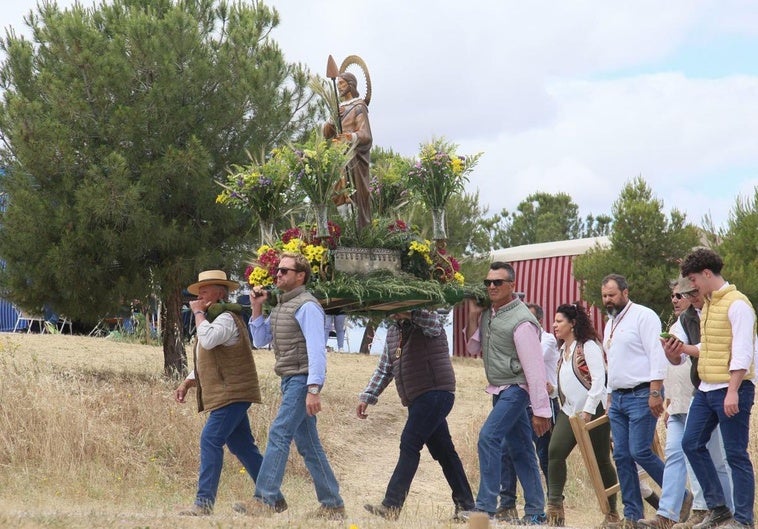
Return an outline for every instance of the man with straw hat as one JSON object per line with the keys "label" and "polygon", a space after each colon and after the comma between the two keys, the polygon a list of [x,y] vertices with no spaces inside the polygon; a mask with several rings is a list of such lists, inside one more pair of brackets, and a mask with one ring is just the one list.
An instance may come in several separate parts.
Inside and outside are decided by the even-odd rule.
{"label": "man with straw hat", "polygon": [[175,401],[184,404],[188,388],[197,387],[198,412],[210,412],[200,439],[200,467],[197,493],[194,505],[178,514],[188,516],[212,515],[223,463],[223,450],[224,444],[239,459],[252,479],[257,480],[262,460],[262,456],[253,437],[247,413],[251,403],[261,403],[260,389],[249,336],[244,321],[225,304],[229,292],[239,288],[238,283],[227,279],[227,274],[219,269],[200,272],[197,281],[186,289],[198,298],[189,302],[197,327],[197,341],[194,348],[194,369],[175,391]]}

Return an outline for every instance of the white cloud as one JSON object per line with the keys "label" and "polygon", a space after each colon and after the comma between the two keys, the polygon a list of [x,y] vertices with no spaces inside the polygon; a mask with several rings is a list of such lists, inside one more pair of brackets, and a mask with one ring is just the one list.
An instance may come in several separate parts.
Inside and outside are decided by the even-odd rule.
{"label": "white cloud", "polygon": [[[724,223],[738,193],[751,195],[758,173],[758,106],[758,78],[754,75],[752,46],[737,47],[730,56],[730,75],[697,80],[666,65],[666,59],[711,46],[727,47],[733,38],[758,45],[758,4],[748,0],[643,0],[628,4],[587,0],[571,2],[505,0],[498,2],[431,0],[338,3],[326,0],[280,0],[269,3],[281,11],[281,24],[272,34],[290,61],[304,62],[313,72],[324,74],[329,53],[339,62],[350,53],[362,56],[370,68],[374,91],[370,110],[375,143],[407,155],[415,154],[419,143],[438,135],[460,144],[462,152],[486,152],[471,180],[493,212],[505,207],[511,210],[531,192],[569,192],[584,213],[607,213],[625,182],[641,174],[667,206],[682,208],[695,223],[710,209],[717,223]],[[36,0],[5,0],[6,24],[19,24],[21,13],[34,6]],[[59,0],[59,6],[71,5],[74,0]]]}

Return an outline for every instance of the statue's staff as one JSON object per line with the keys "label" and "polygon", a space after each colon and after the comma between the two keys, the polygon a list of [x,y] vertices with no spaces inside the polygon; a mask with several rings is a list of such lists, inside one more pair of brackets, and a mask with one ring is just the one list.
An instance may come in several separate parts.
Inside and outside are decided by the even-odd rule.
{"label": "statue's staff", "polygon": [[337,128],[337,133],[342,134],[342,129],[341,116],[339,110],[339,96],[337,88],[336,78],[338,77],[340,72],[332,55],[330,54],[328,58],[326,72],[327,77],[332,81],[333,92],[337,110],[335,123]]}

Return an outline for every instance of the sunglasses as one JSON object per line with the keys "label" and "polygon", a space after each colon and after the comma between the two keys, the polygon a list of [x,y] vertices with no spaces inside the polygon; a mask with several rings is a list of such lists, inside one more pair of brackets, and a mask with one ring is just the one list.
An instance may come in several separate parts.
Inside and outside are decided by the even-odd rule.
{"label": "sunglasses", "polygon": [[503,285],[505,283],[511,283],[514,281],[502,279],[485,279],[484,278],[483,283],[485,287],[488,287],[492,285],[499,287]]}
{"label": "sunglasses", "polygon": [[681,300],[684,296],[683,294],[679,293],[672,293],[671,296],[672,300],[673,299]]}
{"label": "sunglasses", "polygon": [[291,271],[295,272],[299,272],[297,269],[293,268],[282,267],[278,267],[277,269],[276,267],[276,273],[277,275],[282,274],[280,275],[285,275]]}

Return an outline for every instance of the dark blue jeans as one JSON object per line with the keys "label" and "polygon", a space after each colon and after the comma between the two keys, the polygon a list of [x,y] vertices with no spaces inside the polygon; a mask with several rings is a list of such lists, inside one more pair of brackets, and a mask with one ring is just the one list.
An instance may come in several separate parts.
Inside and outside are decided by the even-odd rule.
{"label": "dark blue jeans", "polygon": [[408,409],[408,418],[401,435],[399,458],[386,490],[383,504],[388,507],[399,508],[403,506],[419,464],[421,450],[425,444],[433,458],[439,463],[452,492],[452,499],[458,510],[469,510],[474,508],[473,494],[461,461],[456,451],[450,435],[446,418],[452,408],[454,401],[454,394],[448,391],[433,390],[425,393],[413,400]]}
{"label": "dark blue jeans", "polygon": [[682,442],[682,448],[701,486],[706,503],[709,509],[727,504],[719,477],[708,450],[707,445],[716,426],[720,428],[724,444],[727,462],[732,474],[734,509],[734,518],[742,524],[753,525],[753,512],[755,497],[755,479],[752,465],[748,452],[750,414],[755,396],[755,385],[749,381],[743,381],[738,390],[738,401],[739,411],[734,417],[727,417],[724,413],[724,400],[727,388],[705,392],[699,390],[695,393],[688,415]]}
{"label": "dark blue jeans", "polygon": [[239,402],[230,404],[210,412],[206,423],[202,431],[200,441],[200,466],[198,487],[195,504],[202,507],[212,507],[215,502],[223,463],[223,448],[225,444],[244,466],[248,474],[253,480],[257,480],[262,460],[262,456],[256,444],[252,434],[247,413],[250,406],[250,402]]}

